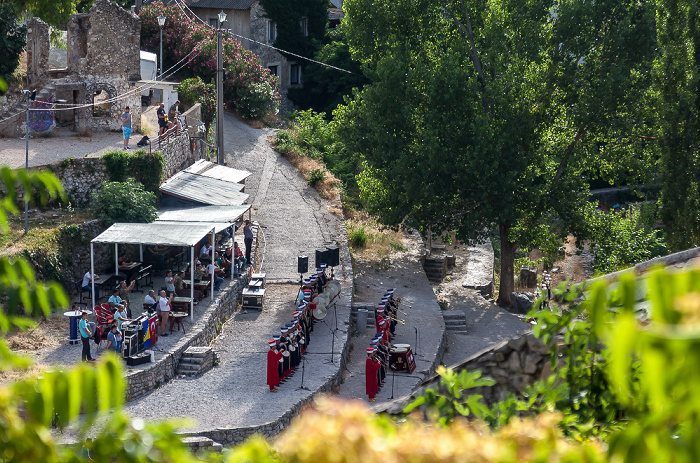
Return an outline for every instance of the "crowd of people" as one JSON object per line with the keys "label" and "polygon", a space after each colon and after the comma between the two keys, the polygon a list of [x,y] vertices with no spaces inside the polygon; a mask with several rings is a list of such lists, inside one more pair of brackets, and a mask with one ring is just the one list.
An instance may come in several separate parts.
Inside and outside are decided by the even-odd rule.
{"label": "crowd of people", "polygon": [[269,347],[267,363],[267,383],[271,392],[278,392],[277,386],[285,383],[292,375],[303,360],[303,356],[310,343],[314,324],[322,315],[316,312],[319,303],[317,297],[325,291],[330,281],[325,272],[326,265],[322,264],[322,268],[318,268],[313,276],[304,280],[296,298],[295,309],[292,314],[292,320],[280,329],[280,335],[275,335],[268,342]]}
{"label": "crowd of people", "polygon": [[384,383],[389,368],[390,352],[392,346],[391,342],[395,333],[395,329],[398,319],[397,315],[401,298],[394,298],[394,289],[389,289],[385,293],[376,309],[376,333],[372,339],[370,346],[366,348],[367,355],[366,364],[366,392],[370,402],[376,402],[375,396],[381,388]]}

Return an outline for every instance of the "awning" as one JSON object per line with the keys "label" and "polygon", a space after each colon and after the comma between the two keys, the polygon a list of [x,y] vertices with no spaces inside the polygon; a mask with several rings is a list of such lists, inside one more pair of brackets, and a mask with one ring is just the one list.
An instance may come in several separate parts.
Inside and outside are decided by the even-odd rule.
{"label": "awning", "polygon": [[165,208],[158,210],[158,221],[193,222],[204,222],[208,223],[215,222],[235,222],[250,209],[251,205],[241,205],[239,206],[204,206],[184,208]]}
{"label": "awning", "polygon": [[150,223],[116,223],[92,240],[92,243],[144,244],[149,245],[188,246],[194,246],[216,227],[208,223],[160,222]]}
{"label": "awning", "polygon": [[221,231],[233,226],[234,224],[227,222],[188,222],[176,221],[156,220],[155,224],[156,223],[165,225],[176,226],[180,224],[200,224],[208,226],[210,231],[213,227],[215,229],[215,233],[220,233]]}
{"label": "awning", "polygon": [[203,160],[199,160],[183,171],[186,172],[235,183],[244,183],[246,178],[252,174],[251,172],[244,170],[240,170],[225,166],[215,164],[209,161]]}
{"label": "awning", "polygon": [[187,172],[180,172],[161,185],[160,190],[164,193],[182,199],[207,205],[241,205],[248,199],[249,195],[241,192],[244,187],[242,184],[225,181]]}

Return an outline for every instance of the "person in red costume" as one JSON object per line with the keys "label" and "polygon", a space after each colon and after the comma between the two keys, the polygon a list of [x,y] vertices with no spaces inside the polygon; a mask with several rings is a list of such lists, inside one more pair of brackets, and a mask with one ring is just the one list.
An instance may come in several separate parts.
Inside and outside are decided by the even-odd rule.
{"label": "person in red costume", "polygon": [[385,315],[385,310],[384,306],[380,306],[377,308],[376,325],[376,331],[381,333],[382,329],[380,326],[381,321],[385,320],[384,313]]}
{"label": "person in red costume", "polygon": [[366,369],[366,393],[369,398],[369,402],[376,402],[375,396],[378,391],[378,372],[381,366],[374,356],[374,348],[368,346],[367,350]]}
{"label": "person in red costume", "polygon": [[276,347],[277,343],[274,339],[268,342],[270,349],[268,352],[267,371],[267,383],[270,388],[270,392],[277,392],[277,387],[280,383],[279,373],[278,369],[279,361],[282,357],[282,352],[277,351]]}

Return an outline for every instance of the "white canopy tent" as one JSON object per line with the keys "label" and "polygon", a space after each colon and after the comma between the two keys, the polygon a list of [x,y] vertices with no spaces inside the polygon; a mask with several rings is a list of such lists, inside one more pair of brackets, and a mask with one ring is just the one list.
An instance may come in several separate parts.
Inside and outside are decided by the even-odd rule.
{"label": "white canopy tent", "polygon": [[[173,208],[159,209],[156,223],[182,222],[189,223],[205,223],[215,226],[215,233],[220,233],[221,231],[234,225],[232,222],[239,220],[245,213],[250,211],[250,205],[230,206],[222,206],[211,205],[207,206],[203,206],[183,208]],[[234,275],[235,256],[232,254],[231,265],[231,275]],[[216,253],[216,243],[213,241],[214,251]]]}
{"label": "white canopy tent", "polygon": [[[118,273],[118,244],[138,244],[140,248],[140,256],[143,261],[143,245],[160,245],[186,247],[190,247],[190,280],[194,283],[194,247],[210,233],[214,244],[217,224],[207,223],[166,222],[154,222],[152,223],[115,223],[101,234],[92,240],[90,245],[91,259],[91,274],[94,275],[94,243],[115,244],[115,273]],[[194,294],[194,284],[191,285],[190,317],[193,318]],[[92,278],[92,303],[94,308],[96,303],[95,298],[95,282]],[[211,298],[213,302],[214,290],[214,280],[212,277]],[[231,226],[223,223],[218,226]]]}

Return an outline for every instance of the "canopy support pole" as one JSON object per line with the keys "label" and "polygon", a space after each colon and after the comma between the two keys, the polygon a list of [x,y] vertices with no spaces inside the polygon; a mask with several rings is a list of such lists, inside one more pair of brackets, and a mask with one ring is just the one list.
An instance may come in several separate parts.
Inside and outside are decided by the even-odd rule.
{"label": "canopy support pole", "polygon": [[91,241],[90,246],[90,255],[91,265],[90,269],[91,277],[91,284],[92,292],[91,290],[92,302],[93,310],[96,304],[95,295],[95,285],[94,278],[95,280],[94,267],[94,245]]}
{"label": "canopy support pole", "polygon": [[115,249],[115,275],[118,279],[119,270],[118,266],[118,243],[114,243]]}
{"label": "canopy support pole", "polygon": [[143,262],[143,245],[141,242],[139,245],[139,260],[142,264]]}
{"label": "canopy support pole", "polygon": [[190,249],[190,281],[191,293],[190,316],[190,321],[194,324],[193,316],[194,296],[194,246],[191,246]]}
{"label": "canopy support pole", "polygon": [[212,274],[211,275],[211,300],[213,303],[214,297],[214,289],[215,277],[216,277],[214,269],[215,269],[214,265],[215,243],[215,228],[213,228],[211,237],[212,241],[212,251],[210,251],[210,258]]}
{"label": "canopy support pole", "polygon": [[[233,247],[232,249],[231,269],[230,273],[231,277],[232,282],[233,280],[234,276],[235,260],[236,262],[235,254],[233,251]],[[229,227],[232,239],[232,244],[235,240],[235,231],[233,227]]]}

